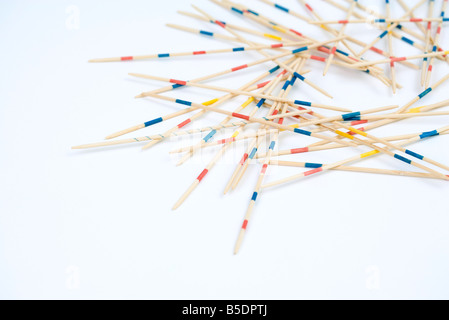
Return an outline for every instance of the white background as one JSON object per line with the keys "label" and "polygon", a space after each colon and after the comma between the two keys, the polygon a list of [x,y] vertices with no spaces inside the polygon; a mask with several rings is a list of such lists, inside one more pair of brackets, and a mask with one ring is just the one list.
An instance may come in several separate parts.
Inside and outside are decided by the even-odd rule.
{"label": "white background", "polygon": [[[151,100],[135,100],[134,95],[165,85],[154,81],[135,80],[127,72],[138,72],[172,78],[191,79],[259,59],[258,52],[111,64],[87,64],[89,58],[164,52],[175,52],[228,47],[237,45],[171,29],[164,24],[170,22],[223,33],[218,27],[178,15],[176,9],[193,11],[188,2],[180,0],[150,1],[20,0],[2,2],[0,6],[0,153],[0,298],[48,298],[245,299],[354,298],[358,299],[449,298],[449,240],[448,183],[443,181],[341,172],[330,172],[306,180],[263,192],[260,196],[240,254],[233,256],[233,247],[260,168],[257,164],[251,166],[241,186],[233,193],[223,197],[223,188],[244,148],[243,143],[213,169],[194,193],[177,212],[170,208],[219,149],[213,148],[178,168],[168,151],[181,144],[173,138],[143,153],[137,145],[83,152],[70,150],[73,145],[102,140],[107,134],[179,110],[179,105]],[[419,72],[398,65],[398,80],[405,88],[395,95],[378,81],[364,74],[333,67],[326,77],[322,77],[323,63],[310,61],[305,68],[314,71],[306,76],[333,94],[335,98],[331,101],[300,83],[292,93],[292,98],[349,107],[358,110],[393,104],[403,105],[422,91],[418,83]],[[448,117],[407,120],[372,132],[383,136],[432,130],[448,124]],[[276,20],[319,39],[329,39],[327,33],[254,0],[244,2]],[[448,136],[442,136],[414,145],[411,149],[444,163],[449,163]],[[328,163],[369,150],[362,148],[298,155],[282,159]],[[274,65],[268,63],[209,83],[237,88]],[[256,28],[253,24],[206,1],[193,1],[219,19]],[[197,89],[181,89],[169,95],[200,102],[219,96],[216,92]],[[404,170],[415,169],[384,156],[355,165]],[[309,1],[326,19],[343,19],[345,14],[317,0]],[[306,146],[315,139],[282,135],[279,145],[281,149]],[[364,25],[348,26],[348,33],[370,42],[379,32]],[[446,100],[449,86],[448,82],[414,106]],[[130,137],[159,133],[179,123],[181,118],[129,135]],[[294,168],[271,168],[267,180],[279,179],[302,171]],[[419,53],[416,49],[395,41],[398,56]],[[212,114],[189,128],[215,124],[224,117]],[[447,74],[449,67],[438,60],[432,82]],[[297,0],[280,0],[282,4],[307,16]],[[444,28],[442,42],[449,48],[448,29]],[[403,10],[394,4],[394,16],[402,16]],[[241,98],[228,105],[230,110],[245,100]],[[423,6],[416,14],[424,17],[428,10]],[[436,1],[436,15],[440,10],[442,1]],[[384,1],[378,1],[378,10],[383,11]],[[370,52],[366,58],[380,59]],[[368,6],[376,1],[360,1]]]}

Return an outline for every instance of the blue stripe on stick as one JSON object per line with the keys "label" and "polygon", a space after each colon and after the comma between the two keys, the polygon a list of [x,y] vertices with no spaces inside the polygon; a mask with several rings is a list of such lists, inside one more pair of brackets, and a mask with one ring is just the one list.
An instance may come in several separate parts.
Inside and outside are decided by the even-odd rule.
{"label": "blue stripe on stick", "polygon": [[411,160],[400,155],[396,154],[394,156],[395,158],[404,162],[408,164],[411,164],[412,162]]}
{"label": "blue stripe on stick", "polygon": [[258,196],[258,193],[256,192],[254,192],[251,199],[252,201],[256,201]]}
{"label": "blue stripe on stick", "polygon": [[274,150],[276,143],[275,141],[272,141],[269,148],[270,150]]}
{"label": "blue stripe on stick", "polygon": [[426,132],[423,132],[420,136],[420,138],[423,139],[435,136],[438,136],[439,134],[440,133],[436,130],[432,131]]}
{"label": "blue stripe on stick", "polygon": [[288,13],[290,11],[289,9],[278,4],[275,4],[274,6],[279,9]]}
{"label": "blue stripe on stick", "polygon": [[335,51],[346,56],[349,56],[350,54],[346,52],[339,49],[338,49]]}
{"label": "blue stripe on stick", "polygon": [[239,47],[237,48],[233,48],[233,51],[236,52],[241,51],[245,51],[245,48],[243,47]]}
{"label": "blue stripe on stick", "polygon": [[401,39],[403,41],[410,44],[410,45],[414,45],[415,42],[412,40],[408,38],[403,36]]}
{"label": "blue stripe on stick", "polygon": [[257,103],[257,107],[260,109],[263,104],[265,103],[266,99],[262,99]]}
{"label": "blue stripe on stick", "polygon": [[242,15],[243,15],[243,11],[240,10],[234,7],[231,7],[231,11],[232,10]]}
{"label": "blue stripe on stick", "polygon": [[192,102],[179,99],[175,99],[177,100],[175,102],[179,104],[190,106],[192,106]]}
{"label": "blue stripe on stick", "polygon": [[217,132],[215,129],[213,130],[205,137],[204,138],[203,140],[206,142],[208,142]]}
{"label": "blue stripe on stick", "polygon": [[312,103],[307,101],[296,100],[295,99],[294,104],[298,105],[307,106],[311,107],[312,105]]}
{"label": "blue stripe on stick", "polygon": [[300,53],[301,52],[306,51],[308,50],[308,46],[304,46],[306,47],[297,48],[299,49],[292,50],[292,54]]}
{"label": "blue stripe on stick", "polygon": [[430,86],[429,88],[425,90],[425,91],[418,95],[420,96],[417,96],[421,99],[424,97],[433,90]]}
{"label": "blue stripe on stick", "polygon": [[350,113],[342,115],[342,119],[345,121],[348,121],[353,120],[357,118],[360,118],[361,113],[359,112],[352,112],[354,113]]}
{"label": "blue stripe on stick", "polygon": [[295,83],[297,79],[294,75],[290,81],[290,86],[294,86]]}
{"label": "blue stripe on stick", "polygon": [[275,72],[280,69],[280,66],[277,66],[269,70],[270,75],[271,74]]}
{"label": "blue stripe on stick", "polygon": [[294,130],[295,134],[296,133],[308,136],[311,136],[312,133],[309,131],[304,130],[296,128]]}
{"label": "blue stripe on stick", "polygon": [[380,40],[381,39],[385,37],[388,33],[388,31],[384,31],[381,35],[379,35]]}
{"label": "blue stripe on stick", "polygon": [[146,127],[159,123],[163,121],[163,119],[164,118],[160,117],[144,123],[145,127]]}
{"label": "blue stripe on stick", "polygon": [[305,79],[305,77],[296,72],[294,72],[294,76],[302,81],[306,80]]}
{"label": "blue stripe on stick", "polygon": [[201,34],[213,37],[214,35],[214,33],[202,30],[200,30],[200,34]]}
{"label": "blue stripe on stick", "polygon": [[250,155],[249,156],[250,159],[253,159],[255,156],[258,150],[257,148],[253,148],[253,150],[252,150]]}
{"label": "blue stripe on stick", "polygon": [[423,160],[424,158],[425,157],[421,155],[414,152],[410,150],[406,149],[405,153],[414,157],[418,159]]}
{"label": "blue stripe on stick", "polygon": [[305,163],[305,168],[320,168],[324,166],[322,164],[314,163]]}

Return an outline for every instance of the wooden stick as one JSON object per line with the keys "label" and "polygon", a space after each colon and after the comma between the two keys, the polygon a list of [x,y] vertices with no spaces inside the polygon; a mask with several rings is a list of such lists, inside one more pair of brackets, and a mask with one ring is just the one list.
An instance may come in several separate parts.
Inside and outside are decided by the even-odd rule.
{"label": "wooden stick", "polygon": [[360,68],[373,65],[388,63],[395,63],[399,61],[413,60],[418,59],[434,57],[441,56],[449,54],[449,51],[443,51],[439,52],[436,52],[424,54],[410,55],[412,56],[402,57],[398,57],[387,59],[383,59],[375,61],[368,61],[360,63],[355,64],[355,67],[360,67]]}
{"label": "wooden stick", "polygon": [[[441,20],[438,25],[435,38],[435,43],[432,51],[433,51],[434,54],[437,50],[438,46],[441,36],[441,32],[443,28],[443,23]],[[426,88],[429,87],[432,73],[433,69],[434,59],[436,58],[432,57],[429,62],[429,65],[428,65],[426,78],[425,85]],[[444,0],[442,5],[441,16],[444,17],[445,12],[447,8],[448,0]]]}
{"label": "wooden stick", "polygon": [[[329,145],[313,147],[306,147],[294,148],[286,150],[281,150],[275,153],[273,153],[272,157],[278,156],[282,156],[289,155],[306,153],[319,151],[328,150],[339,148],[344,148],[345,146],[338,145],[334,144]],[[386,137],[381,139],[388,141],[392,141],[409,140],[413,138],[417,138],[417,141],[421,140],[428,136],[431,131],[427,132],[429,133],[423,132],[408,134]],[[444,127],[433,131],[434,133],[438,133],[438,135],[449,134],[449,127]],[[258,153],[255,158],[258,159],[265,158],[267,154]],[[376,140],[367,140],[371,143],[376,143]],[[354,134],[349,131],[348,134]],[[360,142],[356,144],[361,145]]]}
{"label": "wooden stick", "polygon": [[360,120],[371,120],[376,119],[374,120],[383,119],[401,119],[418,117],[429,116],[436,116],[449,115],[449,111],[446,112],[442,111],[440,112],[424,112],[408,114],[390,114],[378,115],[366,116],[360,117]]}
{"label": "wooden stick", "polygon": [[[341,10],[345,12],[347,12],[347,8],[336,2],[332,0],[326,0],[326,2]],[[370,50],[372,51],[390,58],[390,57],[387,52],[384,51],[376,47],[371,47]],[[419,67],[411,63],[406,61],[402,61],[401,64],[414,69],[419,70]],[[401,36],[394,32],[391,32],[392,36],[399,39],[403,41],[405,40],[405,37],[401,37]],[[358,18],[363,18],[363,15],[355,11],[354,10],[353,15],[354,16]],[[401,25],[398,25],[397,29],[398,28],[400,27],[402,31],[406,32],[406,28]],[[359,44],[363,47],[368,44],[364,43]],[[384,17],[379,14],[374,14],[378,17]],[[375,25],[373,26],[380,29],[380,25]],[[360,5],[358,2],[357,6],[360,7]],[[347,0],[347,2],[353,1],[351,0]],[[323,25],[328,28],[330,26],[328,26]]]}
{"label": "wooden stick", "polygon": [[[448,74],[441,79],[432,86],[427,89],[400,108],[397,112],[397,114],[399,114],[403,113],[411,107],[430,93],[449,80],[449,74]],[[384,126],[397,121],[402,120],[400,119],[386,119],[373,124],[371,124],[363,128],[365,132],[366,131]],[[322,142],[315,143],[309,146],[316,146],[324,144],[328,143],[327,142],[321,141]],[[445,102],[446,101],[442,102],[444,104]],[[421,110],[422,111],[425,109]]]}
{"label": "wooden stick", "polygon": [[[263,165],[261,170],[248,207],[245,216],[234,250],[234,254],[237,254],[239,251],[245,235],[255,204],[260,192],[262,184],[268,168],[268,164],[272,153],[273,152],[278,139],[278,134],[275,134],[271,140],[267,157],[264,161]],[[284,90],[284,95],[288,95],[288,90]],[[284,111],[288,107],[284,104]],[[282,119],[281,119],[279,123],[282,123]]]}
{"label": "wooden stick", "polygon": [[[437,179],[434,176],[427,173],[392,170],[372,168],[366,168],[350,166],[341,166],[330,169],[333,170],[352,172],[367,173],[390,175],[397,176],[422,178]],[[320,167],[321,166],[326,166],[326,164],[320,164],[300,162],[286,161],[270,160],[269,165],[275,165],[292,167],[296,167],[309,168],[312,166]]]}
{"label": "wooden stick", "polygon": [[[331,50],[331,53],[327,60],[326,64],[323,74],[324,77],[326,75],[329,69],[331,63],[334,57],[336,50],[337,50],[338,42],[336,42]],[[347,19],[349,19],[352,15],[353,10],[354,10],[357,0],[354,0],[347,14]],[[344,24],[341,28],[339,32],[337,37],[343,36],[346,29],[346,24]],[[314,23],[313,21],[309,23]]]}
{"label": "wooden stick", "polygon": [[[234,171],[225,188],[224,193],[225,195],[229,190],[230,188],[235,189],[237,185],[241,180],[249,164],[256,155],[260,147],[260,143],[261,143],[260,139],[253,139],[253,141],[249,143],[249,147],[243,156],[241,160]],[[293,87],[289,85],[284,89],[280,93],[284,92],[286,96]],[[275,110],[271,108],[269,114],[272,114]],[[275,107],[275,105],[272,106]],[[290,83],[291,85],[291,80]]]}
{"label": "wooden stick", "polygon": [[222,125],[209,126],[197,129],[192,129],[190,130],[173,132],[168,135],[159,134],[148,136],[117,140],[112,140],[99,142],[76,146],[72,147],[72,149],[88,149],[92,148],[112,146],[133,143],[140,142],[144,142],[156,140],[162,140],[166,138],[182,136],[187,135],[204,132],[212,130],[219,130],[249,124],[245,121],[237,121]]}
{"label": "wooden stick", "polygon": [[[369,158],[375,155],[379,154],[379,150],[373,150],[373,151],[361,154],[335,163],[331,164],[318,168],[280,180],[272,182],[262,186],[262,189],[272,187],[290,182],[297,180],[322,172],[336,168],[350,163],[359,160]],[[440,178],[444,180],[449,180],[448,176],[435,175],[436,178]],[[411,143],[408,141],[403,143],[406,144]]]}
{"label": "wooden stick", "polygon": [[[390,62],[390,67],[392,79],[392,86],[393,94],[396,94],[397,90],[396,77],[396,71],[395,64],[393,61],[391,64]],[[389,48],[388,52],[390,56],[391,57],[395,57],[394,53],[393,40],[391,33],[388,33],[388,48]],[[385,2],[386,4],[386,8],[387,18],[388,20],[391,16],[391,8],[389,0],[386,0]]]}
{"label": "wooden stick", "polygon": [[[362,56],[365,53],[373,46],[376,44],[385,36],[390,32],[394,30],[399,24],[398,22],[391,24],[384,32],[377,37],[368,45],[363,48],[361,52],[359,52],[358,56]],[[418,4],[417,4],[405,14],[402,18],[406,18],[408,16],[423,4],[426,0],[420,0]]]}
{"label": "wooden stick", "polygon": [[[173,208],[173,210],[175,210],[181,206],[190,195],[209,172],[217,162],[219,159],[229,147],[232,143],[226,143],[221,149],[207,166],[186,191],[175,204]],[[248,120],[251,119],[251,116],[247,116]]]}
{"label": "wooden stick", "polygon": [[[396,27],[402,31],[416,38],[421,41],[425,42],[425,37],[414,31],[400,24]],[[425,51],[424,46],[420,46],[415,42],[405,37],[402,37],[396,33],[392,31],[392,35],[408,44],[420,49],[420,50]],[[362,10],[366,12],[371,15],[381,18],[386,18],[377,12],[368,7],[364,6],[358,2],[357,6]],[[403,3],[403,0],[401,4],[406,12],[411,9]],[[438,59],[445,61],[449,63],[449,56],[444,58],[439,56]],[[334,0],[325,0],[329,3],[335,4]],[[440,46],[437,51],[444,51]],[[430,42],[434,43],[433,37]],[[346,0],[347,3],[353,0]],[[413,16],[413,9],[412,12],[410,16]],[[419,26],[421,24],[415,23]],[[377,24],[373,26],[378,26]],[[417,66],[417,70],[419,69]]]}
{"label": "wooden stick", "polygon": [[[292,100],[283,98],[280,98],[269,95],[247,91],[237,90],[221,87],[190,82],[182,80],[178,80],[160,77],[156,76],[148,75],[133,73],[129,73],[130,77],[131,76],[142,78],[161,81],[178,84],[184,86],[190,86],[224,92],[231,93],[237,95],[242,95],[269,100],[285,103],[292,105],[296,104],[301,105],[300,103],[296,103],[296,100]],[[319,104],[314,103],[313,106],[319,108],[337,111],[348,112],[352,112],[349,109],[340,107],[327,105]],[[135,97],[138,98],[142,98],[146,97],[146,93],[143,93]]]}
{"label": "wooden stick", "polygon": [[278,49],[284,47],[294,47],[301,46],[305,45],[304,41],[300,42],[294,42],[282,43],[271,45],[263,45],[248,47],[237,47],[225,49],[211,50],[202,50],[185,52],[173,53],[163,53],[144,55],[136,55],[120,57],[95,59],[89,60],[90,63],[113,62],[119,62],[137,60],[163,59],[176,57],[193,56],[197,57],[205,55],[227,53],[238,53],[247,51],[251,51],[265,49]]}
{"label": "wooden stick", "polygon": [[[337,50],[336,54],[342,59],[347,61],[349,63],[354,63],[361,60],[353,56],[348,55],[350,54],[343,54]],[[293,10],[284,7],[267,0],[259,0],[274,7],[293,15]],[[365,46],[367,44],[353,37],[347,36],[347,40],[352,42],[361,46]],[[320,27],[336,36],[340,33],[336,30],[324,25],[320,25]],[[388,54],[377,48],[374,47],[370,49],[377,53],[386,56]],[[355,51],[345,42],[345,39],[341,39],[342,43],[355,55],[356,55]],[[315,10],[311,10],[318,19],[320,19]],[[406,63],[413,68],[418,68],[411,64]],[[370,74],[376,76],[370,68]],[[299,0],[303,3],[305,1]],[[311,9],[309,5],[306,6]],[[308,22],[310,20],[303,20]],[[285,26],[284,29],[288,29]],[[329,49],[329,54],[331,52]]]}
{"label": "wooden stick", "polygon": [[[432,27],[432,23],[428,21],[426,33],[425,48],[424,54],[427,54],[430,44],[431,33]],[[421,86],[424,86],[425,84],[427,68],[428,57],[424,58],[423,59],[422,67],[421,80]],[[435,1],[429,1],[428,17],[430,18],[433,14]]]}
{"label": "wooden stick", "polygon": [[329,20],[311,21],[308,23],[315,24],[341,24],[345,25],[350,24],[361,24],[368,23],[366,24],[387,23],[404,23],[411,22],[409,23],[428,22],[444,22],[447,20],[440,18],[410,18],[388,19],[370,19],[366,19],[348,20],[349,19],[343,20]]}
{"label": "wooden stick", "polygon": [[[192,151],[187,153],[178,161],[177,166],[182,165],[186,161],[193,155],[195,151],[200,149],[202,145],[206,143],[213,138],[217,131],[213,130],[193,148]],[[284,80],[280,77],[287,71],[285,70],[279,74],[274,80],[270,81],[270,83],[262,89],[260,90],[263,94],[265,91],[270,95],[279,82]],[[247,107],[251,103],[255,100],[251,96],[245,103],[235,110],[235,112],[239,112]],[[232,117],[227,117],[219,124],[225,124],[232,120]],[[260,101],[256,104],[258,108],[263,105],[265,101]],[[285,63],[289,63],[294,60],[297,59],[293,57]]]}
{"label": "wooden stick", "polygon": [[[272,56],[259,60],[240,66],[236,67],[220,72],[197,79],[188,82],[199,82],[207,80],[238,71],[258,65],[262,64],[262,63],[282,58],[292,54],[303,52],[319,47],[333,41],[335,41],[339,38],[330,40],[309,46],[304,47],[291,51],[274,56]],[[332,97],[326,92],[303,77],[302,78],[299,74],[299,78],[304,82],[308,84],[327,96]],[[142,96],[149,96],[146,94],[153,94],[156,92],[152,91],[153,92],[148,92],[142,93]],[[281,66],[290,72],[292,72],[291,68],[287,66]],[[304,80],[301,79],[304,78]]]}
{"label": "wooden stick", "polygon": [[[287,39],[273,34],[267,33],[262,32],[244,27],[226,22],[220,21],[224,23],[229,27],[235,30],[243,31],[243,32],[247,33],[279,42],[287,42],[291,41]],[[178,13],[187,16],[200,20],[208,22],[215,24],[215,22],[213,21],[208,20],[206,17],[192,13],[184,11],[178,11]],[[306,41],[309,42],[311,41]]]}
{"label": "wooden stick", "polygon": [[352,133],[360,135],[368,138],[377,142],[381,143],[390,148],[404,153],[418,159],[443,169],[449,171],[449,167],[436,161],[429,158],[421,155],[408,149],[406,149],[402,147],[391,143],[387,141],[386,140],[356,129],[346,125],[342,124],[341,124],[343,128],[345,128],[351,131]]}
{"label": "wooden stick", "polygon": [[[191,117],[185,120],[176,126],[170,129],[163,134],[165,136],[171,135],[187,124],[195,120],[203,115],[208,111],[202,110],[195,114]],[[280,68],[276,67],[256,78],[240,88],[240,89],[244,90],[258,82],[267,76],[277,71]],[[229,94],[220,98],[212,104],[218,106],[224,103],[236,95]],[[149,148],[155,145],[159,141],[153,141],[149,143],[143,147],[144,150]],[[156,92],[159,90],[151,91],[152,92]],[[172,87],[174,89],[176,85]]]}

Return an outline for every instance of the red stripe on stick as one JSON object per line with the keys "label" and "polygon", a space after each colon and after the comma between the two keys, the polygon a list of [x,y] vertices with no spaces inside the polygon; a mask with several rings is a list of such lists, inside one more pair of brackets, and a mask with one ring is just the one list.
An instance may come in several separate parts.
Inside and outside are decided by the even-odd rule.
{"label": "red stripe on stick", "polygon": [[249,156],[247,153],[245,153],[242,158],[240,162],[240,165],[243,165],[245,163]]}
{"label": "red stripe on stick", "polygon": [[304,37],[302,36],[304,35],[299,32],[293,29],[288,30],[294,33],[299,36]]}
{"label": "red stripe on stick", "polygon": [[264,164],[262,168],[262,169],[261,173],[264,174],[266,173],[268,166],[267,164]]}
{"label": "red stripe on stick", "polygon": [[250,117],[249,116],[237,113],[232,113],[232,116],[238,118],[249,121],[250,119]]}
{"label": "red stripe on stick", "polygon": [[183,122],[179,124],[178,123],[178,128],[181,128],[185,126],[186,125],[191,122],[191,119],[188,119]]}
{"label": "red stripe on stick", "polygon": [[281,42],[280,44],[274,44],[270,46],[273,48],[280,48],[284,46]]}
{"label": "red stripe on stick", "polygon": [[170,83],[173,83],[181,85],[185,85],[188,83],[185,81],[173,79],[170,79]]}
{"label": "red stripe on stick", "polygon": [[205,51],[196,51],[192,53],[195,55],[202,55],[208,53]]}
{"label": "red stripe on stick", "polygon": [[306,8],[310,11],[311,11],[312,13],[313,9],[309,4],[305,4]]}
{"label": "red stripe on stick", "polygon": [[134,56],[128,56],[126,57],[121,57],[121,61],[127,61],[135,59],[132,57]]}
{"label": "red stripe on stick", "polygon": [[271,82],[272,81],[267,81],[262,83],[261,83],[257,85],[257,88],[261,88],[266,86],[267,84]]}
{"label": "red stripe on stick", "polygon": [[244,220],[242,227],[242,229],[246,230],[248,225],[248,220]]}
{"label": "red stripe on stick", "polygon": [[395,57],[391,58],[391,61],[392,63],[397,62],[405,61],[408,59],[405,57]]}
{"label": "red stripe on stick", "polygon": [[207,174],[208,173],[208,169],[204,169],[202,173],[198,176],[197,180],[198,180],[200,183],[203,179]]}
{"label": "red stripe on stick", "polygon": [[362,124],[368,123],[368,120],[358,120],[360,121],[355,121],[351,122],[351,126],[354,126]]}
{"label": "red stripe on stick", "polygon": [[294,154],[305,153],[309,151],[309,148],[307,147],[303,148],[299,148],[293,149],[290,150],[291,154]]}
{"label": "red stripe on stick", "polygon": [[377,53],[382,54],[384,53],[384,51],[375,47],[371,47],[370,50]]}
{"label": "red stripe on stick", "polygon": [[315,169],[308,171],[304,173],[304,176],[309,176],[323,171],[323,168],[319,168]]}
{"label": "red stripe on stick", "polygon": [[322,61],[320,62],[324,62],[327,60],[323,57],[315,56],[316,55],[311,55],[310,59],[311,58],[313,60]]}
{"label": "red stripe on stick", "polygon": [[215,23],[223,28],[226,28],[225,24],[224,24],[221,22],[217,20],[216,19]]}
{"label": "red stripe on stick", "polygon": [[247,68],[248,68],[248,66],[246,63],[245,65],[239,66],[232,69],[230,70],[233,72]]}
{"label": "red stripe on stick", "polygon": [[338,23],[342,24],[346,24],[350,22],[347,20],[341,20],[339,21],[338,22]]}
{"label": "red stripe on stick", "polygon": [[410,19],[410,22],[421,22],[424,20],[421,18],[414,18]]}
{"label": "red stripe on stick", "polygon": [[330,51],[328,48],[324,47],[319,47],[318,50],[325,53],[329,53]]}

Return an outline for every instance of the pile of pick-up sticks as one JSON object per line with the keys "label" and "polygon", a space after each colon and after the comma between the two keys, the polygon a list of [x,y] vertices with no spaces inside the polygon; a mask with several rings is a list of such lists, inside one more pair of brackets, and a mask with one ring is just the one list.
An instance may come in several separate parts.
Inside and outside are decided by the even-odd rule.
{"label": "pile of pick-up sticks", "polygon": [[[132,56],[91,60],[91,62],[106,62],[173,58],[183,56],[200,56],[213,54],[255,51],[263,55],[261,59],[192,80],[186,81],[141,74],[129,74],[141,78],[161,81],[171,84],[159,89],[140,94],[138,98],[147,97],[176,103],[182,106],[181,110],[115,133],[107,137],[107,141],[74,147],[80,149],[146,142],[143,148],[147,149],[170,137],[207,133],[197,144],[173,151],[184,154],[178,164],[182,164],[203,148],[221,145],[220,150],[176,203],[173,209],[178,208],[196,188],[234,142],[247,140],[248,148],[241,158],[225,187],[225,193],[237,186],[249,165],[258,159],[261,167],[235,248],[236,254],[239,250],[258,197],[263,189],[294,181],[329,170],[337,170],[449,180],[448,176],[439,170],[430,168],[428,164],[449,172],[449,167],[410,150],[405,146],[424,139],[449,133],[449,126],[430,131],[379,138],[367,132],[373,129],[395,123],[407,118],[445,115],[449,113],[435,110],[449,105],[449,100],[426,106],[413,106],[419,101],[449,80],[449,74],[430,85],[434,64],[439,60],[449,64],[449,52],[439,47],[448,0],[442,0],[442,10],[435,14],[435,0],[421,0],[412,8],[409,1],[396,0],[405,12],[399,19],[391,18],[390,0],[385,0],[385,14],[376,12],[355,0],[322,0],[346,13],[346,19],[338,21],[324,21],[318,11],[303,0],[291,4],[308,13],[300,13],[268,0],[258,0],[264,5],[268,5],[325,30],[330,36],[327,40],[319,41],[271,19],[246,6],[247,2],[237,3],[225,0],[210,0],[215,4],[260,26],[261,31],[232,24],[222,21],[212,14],[194,6],[196,13],[179,12],[185,15],[223,29],[222,34],[176,25],[168,25],[181,30],[245,45],[228,49]],[[355,112],[344,108],[288,98],[293,86],[300,81],[327,97],[332,96],[317,84],[304,77],[304,66],[309,59],[324,62],[324,76],[332,65],[349,70],[365,72],[396,92],[401,86],[397,83],[395,67],[397,63],[419,71],[421,75],[417,78],[424,90],[402,106],[390,106]],[[339,148],[366,146],[370,151],[330,164],[279,161],[273,157]],[[205,80],[212,80],[231,73],[236,76],[245,69],[270,63],[267,71],[239,88],[233,89],[205,84]],[[382,153],[425,172],[402,171],[348,166],[348,164],[372,157]],[[167,97],[160,94],[187,86],[223,92],[224,96],[202,103]],[[191,113],[192,115],[164,133],[120,140],[111,139]],[[287,150],[274,151],[280,134],[287,131],[299,136],[315,137],[319,141],[309,146]],[[368,44],[344,33],[350,23],[368,23],[380,30],[378,36]],[[269,165],[297,167],[311,169],[281,180],[263,184]],[[209,112],[221,114],[226,117],[216,125],[187,130],[182,129]],[[394,56],[393,39],[397,39],[420,50],[422,54],[399,57]],[[246,101],[231,111],[220,109],[221,105],[239,96],[249,97]],[[213,137],[225,128],[235,128],[235,132],[229,138],[212,142]],[[413,13],[427,2],[428,7],[428,18],[418,18]],[[372,62],[362,56],[370,49],[383,58]],[[244,34],[263,38],[273,43],[267,45],[248,40]],[[330,117],[321,115],[315,109],[325,109],[343,113]],[[388,50],[384,52],[375,46],[383,40],[387,40]],[[247,130],[248,125],[261,125],[256,132]],[[387,72],[380,68],[381,64],[387,64]],[[267,150],[261,148],[268,139]],[[394,109],[391,113],[378,113]],[[365,127],[353,128],[362,123]],[[265,116],[255,116],[258,111]],[[298,143],[308,139],[299,138]],[[251,110],[244,114],[244,108]],[[314,55],[318,52],[326,56]]]}

